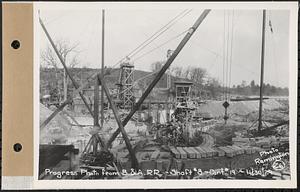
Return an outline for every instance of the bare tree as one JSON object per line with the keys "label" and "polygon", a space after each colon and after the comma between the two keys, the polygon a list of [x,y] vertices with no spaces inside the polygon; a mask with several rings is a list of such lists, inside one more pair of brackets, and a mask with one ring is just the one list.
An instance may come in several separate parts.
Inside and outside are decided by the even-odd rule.
{"label": "bare tree", "polygon": [[204,82],[204,80],[207,76],[207,72],[205,69],[198,67],[192,67],[190,66],[186,68],[181,67],[177,66],[178,67],[172,67],[170,71],[172,75],[179,78],[183,78],[188,79],[197,83],[198,84],[203,84]]}
{"label": "bare tree", "polygon": [[176,66],[175,67],[171,67],[170,71],[171,75],[173,75],[175,77],[182,77],[183,69],[182,67]]}
{"label": "bare tree", "polygon": [[[62,57],[64,61],[68,67],[72,68],[79,64],[77,54],[77,53],[81,52],[78,49],[78,43],[76,44],[70,44],[68,41],[64,40],[59,40],[55,42],[55,46],[56,46],[59,53]],[[42,62],[43,60],[42,66],[46,67],[50,67],[59,68],[60,62],[52,47],[49,45],[42,51],[41,56]],[[68,56],[68,61],[67,59]]]}
{"label": "bare tree", "polygon": [[[70,44],[68,41],[64,40],[59,40],[55,42],[56,47],[59,53],[62,57],[68,68],[72,68],[76,67],[79,63],[78,57],[78,53],[80,52],[78,49],[78,43],[76,44]],[[58,78],[59,66],[61,66],[61,64],[56,54],[53,49],[49,44],[42,52],[41,54],[42,66],[55,69],[55,76],[57,80]],[[63,84],[64,90],[64,100],[67,100],[67,96],[68,94],[67,90],[68,84],[68,79],[65,69],[64,72],[63,78],[64,86]],[[58,88],[58,83],[57,86]],[[60,90],[59,93],[60,95]]]}
{"label": "bare tree", "polygon": [[207,73],[205,69],[198,67],[192,67],[190,68],[189,69],[189,75],[188,79],[192,80],[193,81],[197,84],[199,85],[203,85],[204,83],[205,78],[207,75]]}
{"label": "bare tree", "polygon": [[215,78],[208,78],[208,79],[205,86],[206,86],[206,89],[210,92],[210,96],[213,98],[217,98],[218,94],[218,92],[222,92],[221,86],[219,81]]}
{"label": "bare tree", "polygon": [[153,72],[158,71],[163,67],[164,63],[163,61],[158,61],[151,64],[151,71]]}

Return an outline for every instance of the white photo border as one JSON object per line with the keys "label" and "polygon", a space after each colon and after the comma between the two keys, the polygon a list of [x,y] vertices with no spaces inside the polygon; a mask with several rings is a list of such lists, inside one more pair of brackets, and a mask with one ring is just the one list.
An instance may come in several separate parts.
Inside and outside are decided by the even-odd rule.
{"label": "white photo border", "polygon": [[[70,3],[64,2],[34,2],[34,91],[34,179],[32,187],[35,189],[149,189],[200,188],[297,188],[297,98],[297,93],[298,67],[297,63],[298,53],[298,47],[297,30],[298,24],[297,20],[298,16],[298,2],[215,2],[211,3],[205,2],[96,2],[74,2]],[[290,11],[289,49],[289,105],[290,131],[289,135],[291,178],[291,180],[38,180],[39,144],[39,53],[39,38],[42,33],[38,21],[38,10],[67,10],[89,10],[112,9],[135,9],[139,8],[148,9],[181,9],[198,7],[202,9],[208,8],[213,9],[245,9],[249,10],[264,9],[285,9]]]}

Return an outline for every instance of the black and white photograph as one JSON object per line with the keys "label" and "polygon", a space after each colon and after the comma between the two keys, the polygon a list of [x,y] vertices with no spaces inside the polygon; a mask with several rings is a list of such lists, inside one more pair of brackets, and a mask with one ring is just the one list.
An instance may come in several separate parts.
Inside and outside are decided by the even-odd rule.
{"label": "black and white photograph", "polygon": [[39,125],[36,126],[38,155],[36,173],[39,180],[175,180],[258,180],[255,182],[266,180],[294,180],[295,165],[291,166],[292,157],[291,138],[295,132],[296,119],[291,119],[291,107],[296,111],[296,106],[291,106],[291,93],[295,95],[295,87],[290,80],[295,66],[291,64],[294,60],[291,56],[291,9],[282,6],[272,7],[243,8],[226,6],[216,8],[201,4],[151,3],[112,3],[111,7],[106,5],[83,3],[72,8],[72,4],[49,6],[36,7],[35,26],[36,30],[35,39],[38,60],[36,64],[38,85],[35,89],[39,96],[35,99]]}

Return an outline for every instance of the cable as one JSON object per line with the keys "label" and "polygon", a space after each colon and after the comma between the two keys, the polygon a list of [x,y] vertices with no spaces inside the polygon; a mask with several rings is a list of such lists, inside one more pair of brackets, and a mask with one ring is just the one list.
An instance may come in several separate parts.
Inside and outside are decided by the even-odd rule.
{"label": "cable", "polygon": [[160,71],[157,71],[153,72],[149,74],[148,74],[145,76],[138,79],[133,82],[131,86],[122,91],[122,92],[114,94],[115,95],[121,94],[125,92],[129,89],[134,86],[140,81],[149,77],[150,77],[155,74],[159,72]]}
{"label": "cable", "polygon": [[142,46],[150,40],[157,34],[171,23],[176,19],[183,13],[187,10],[188,9],[186,9],[175,17],[165,25],[157,31],[150,37],[142,43],[136,48],[133,50],[128,54],[117,62],[114,66],[115,66],[121,63],[123,59],[124,60],[127,57],[134,53],[135,52]]}
{"label": "cable", "polygon": [[[166,44],[180,36],[187,32],[189,30],[185,30],[185,31],[173,37],[167,41],[163,43],[157,47],[145,53],[139,57],[134,60],[134,62],[152,52]],[[135,81],[132,85],[133,86],[139,81],[149,77],[157,73],[158,73],[158,71],[154,71],[156,72],[153,72]]]}
{"label": "cable", "polygon": [[207,72],[210,72],[211,70],[215,65],[216,64],[219,57],[220,56],[216,55],[213,61],[214,62],[211,62],[210,66],[207,70]]}
{"label": "cable", "polygon": [[188,30],[186,30],[181,33],[175,36],[163,43],[153,49],[152,49],[149,51],[143,54],[135,59],[134,62],[140,59],[154,51],[159,48],[170,42],[175,39],[186,33]]}
{"label": "cable", "polygon": [[[92,31],[88,37],[88,41],[85,42],[88,42],[89,47],[92,48],[95,46],[95,43],[92,42],[96,42],[92,40],[94,40],[96,35],[98,35],[96,31],[97,30],[92,30]],[[91,20],[91,24],[92,22],[95,26],[97,23],[98,19],[96,16],[94,20]]]}
{"label": "cable", "polygon": [[250,73],[259,77],[261,75],[257,72],[255,72],[249,69],[242,65],[236,65],[236,66],[241,68],[242,69],[243,69],[248,72],[250,72]]}
{"label": "cable", "polygon": [[67,14],[66,13],[62,13],[60,16],[56,17],[49,21],[44,23],[46,25],[47,25],[61,18],[66,16]]}
{"label": "cable", "polygon": [[222,66],[223,70],[223,78],[222,76],[223,82],[222,80],[223,88],[223,100],[225,100],[225,56],[226,58],[225,53],[225,47],[226,39],[225,41],[226,33],[226,10],[224,10],[223,28],[223,62]]}
{"label": "cable", "polygon": [[[223,80],[224,100],[226,100],[227,101],[230,96],[231,75],[232,57],[233,48],[233,44],[234,16],[234,10],[233,10],[231,15],[230,12],[225,13],[227,12],[224,9],[224,31],[223,50]],[[230,19],[230,15],[231,17],[231,22]],[[230,35],[231,32],[231,37]]]}
{"label": "cable", "polygon": [[230,28],[229,29],[230,25],[230,14],[228,10],[227,19],[227,38],[226,53],[226,63],[225,68],[226,72],[225,81],[226,84],[225,89],[225,98],[227,102],[228,99],[228,73],[229,57],[229,44],[230,44],[229,40]]}
{"label": "cable", "polygon": [[95,22],[94,26],[97,26],[97,22],[98,18],[96,16],[94,21],[92,18],[90,21],[86,23],[86,26],[82,28],[82,30],[77,34],[79,34],[78,37],[81,37],[85,31],[86,33],[84,34],[90,34],[86,32],[90,30],[90,27],[93,22],[94,24]]}
{"label": "cable", "polygon": [[[193,10],[188,10],[186,9],[176,16],[165,25],[157,31],[150,37],[142,43],[136,48],[133,50],[128,54],[117,62],[112,66],[115,66],[119,64],[127,57],[132,57],[142,50],[144,48],[161,35],[178,21],[184,17],[185,16]],[[180,17],[176,22],[175,20],[179,17]],[[148,43],[145,45],[143,44]],[[184,14],[184,15],[181,14],[185,13]],[[164,29],[165,28],[167,29]],[[148,42],[149,41],[151,42]]]}
{"label": "cable", "polygon": [[154,72],[153,72],[149,74],[147,74],[147,75],[136,80],[133,82],[135,83],[149,77],[159,72],[160,71],[156,71]]}
{"label": "cable", "polygon": [[[223,88],[224,98],[225,102],[223,104],[225,111],[224,119],[226,124],[228,117],[229,119],[227,108],[229,106],[228,103],[229,91],[227,90],[230,90],[231,72],[232,55],[233,39],[233,25],[234,12],[232,12],[232,16],[231,15],[229,11],[224,10],[224,18],[223,22],[224,22],[223,46]],[[232,17],[231,22],[230,21],[230,16]],[[231,34],[231,39],[230,36],[230,32]]]}
{"label": "cable", "polygon": [[190,10],[186,13],[176,21],[170,25],[165,29],[159,33],[156,37],[154,37],[151,41],[144,45],[134,53],[129,57],[132,57],[136,55],[136,54],[142,50],[148,45],[151,43],[166,31],[169,29],[177,22],[189,13],[192,11]]}
{"label": "cable", "polygon": [[229,12],[228,10],[226,18],[227,20],[226,36],[226,49],[225,47],[226,51],[225,66],[225,99],[227,102],[227,94],[228,78],[228,54],[229,46],[228,48],[229,42]]}
{"label": "cable", "polygon": [[[168,27],[168,25],[169,25],[174,21],[182,14],[187,11],[187,9],[185,10],[184,11],[180,13],[171,20],[165,25],[162,27],[151,36],[146,40],[143,42],[136,48],[127,55],[128,56],[132,54],[142,47],[142,46],[154,37],[156,37],[154,36],[161,32],[162,29],[163,31],[163,29]],[[191,10],[187,12],[184,16],[189,12],[191,11]],[[173,23],[172,25],[174,25]]]}
{"label": "cable", "polygon": [[208,52],[209,52],[214,55],[220,57],[222,57],[222,55],[221,55],[215,51],[212,50],[204,47],[198,43],[196,42],[192,42],[200,48],[207,51]]}
{"label": "cable", "polygon": [[229,72],[229,94],[228,92],[229,96],[230,99],[230,94],[231,78],[231,72],[232,60],[233,44],[234,27],[234,10],[232,10],[232,17],[231,24],[232,22],[231,31],[231,43],[230,58],[230,63],[229,67],[230,65]]}

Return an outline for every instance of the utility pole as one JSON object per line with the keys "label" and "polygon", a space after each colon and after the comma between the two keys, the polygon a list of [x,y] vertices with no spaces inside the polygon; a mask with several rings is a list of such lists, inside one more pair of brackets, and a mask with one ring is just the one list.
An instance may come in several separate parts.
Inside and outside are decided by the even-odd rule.
{"label": "utility pole", "polygon": [[[99,88],[100,84],[97,78],[96,77],[94,92],[94,123],[95,127],[97,124],[99,127]],[[105,17],[104,15],[105,13],[103,9],[102,11],[102,42],[101,67],[101,76],[104,77],[104,21]],[[101,86],[101,128],[103,127],[104,121],[104,91],[102,85]]]}
{"label": "utility pole", "polygon": [[64,93],[64,97],[63,101],[66,101],[67,100],[67,96],[68,92],[67,89],[68,85],[67,78],[66,70],[64,68],[63,73],[63,85]]}
{"label": "utility pole", "polygon": [[263,93],[263,88],[264,70],[264,61],[265,43],[265,23],[266,11],[264,8],[263,13],[262,31],[262,40],[261,57],[261,67],[260,84],[260,95],[259,112],[258,126],[258,130],[259,134],[261,132],[262,124],[262,111]]}
{"label": "utility pole", "polygon": [[[101,70],[101,76],[104,77],[104,35],[105,29],[104,31],[105,17],[105,11],[103,8],[102,13],[102,61],[101,65],[102,63]],[[104,121],[104,90],[102,84],[101,86],[101,127],[103,127]]]}
{"label": "utility pole", "polygon": [[94,92],[94,113],[93,111],[94,115],[94,126],[97,126],[98,128],[99,124],[99,82],[97,78],[95,79]]}

